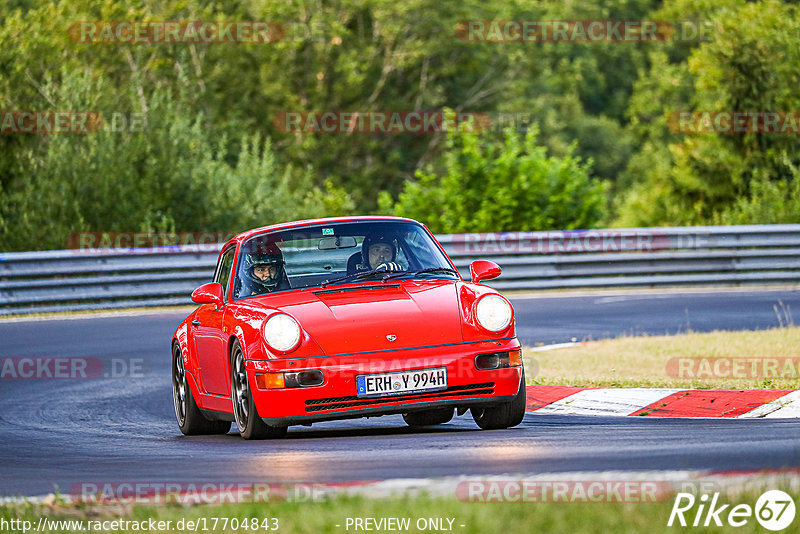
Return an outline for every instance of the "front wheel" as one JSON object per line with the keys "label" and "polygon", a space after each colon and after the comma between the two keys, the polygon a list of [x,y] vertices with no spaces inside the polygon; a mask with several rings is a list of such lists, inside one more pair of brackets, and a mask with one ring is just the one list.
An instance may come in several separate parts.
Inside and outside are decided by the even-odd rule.
{"label": "front wheel", "polygon": [[412,412],[403,414],[403,419],[408,425],[413,427],[418,426],[432,426],[447,423],[453,418],[454,412],[454,408],[440,408],[416,412]]}
{"label": "front wheel", "polygon": [[273,427],[266,424],[261,418],[256,409],[246,373],[242,349],[238,341],[234,341],[231,353],[231,393],[236,424],[241,436],[245,439],[281,438],[287,434],[287,426]]}
{"label": "front wheel", "polygon": [[526,393],[524,371],[523,371],[518,392],[516,396],[509,402],[494,406],[476,408],[472,408],[471,411],[473,418],[480,428],[485,430],[496,429],[503,429],[519,425],[522,421],[524,417],[526,404]]}
{"label": "front wheel", "polygon": [[194,399],[188,381],[180,348],[176,342],[173,346],[172,383],[175,413],[181,432],[185,435],[225,434],[230,431],[230,422],[205,419]]}

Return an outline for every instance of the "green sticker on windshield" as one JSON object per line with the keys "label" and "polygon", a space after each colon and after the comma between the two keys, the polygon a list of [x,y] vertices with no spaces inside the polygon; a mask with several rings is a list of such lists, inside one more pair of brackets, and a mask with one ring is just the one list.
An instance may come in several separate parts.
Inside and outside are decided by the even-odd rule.
{"label": "green sticker on windshield", "polygon": [[322,234],[323,236],[327,236],[334,235],[334,229],[332,228],[323,228],[322,230]]}

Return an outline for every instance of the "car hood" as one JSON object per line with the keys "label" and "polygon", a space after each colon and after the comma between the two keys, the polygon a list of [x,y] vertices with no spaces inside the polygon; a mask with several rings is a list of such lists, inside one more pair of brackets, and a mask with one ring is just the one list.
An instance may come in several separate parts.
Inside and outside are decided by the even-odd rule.
{"label": "car hood", "polygon": [[[278,307],[296,318],[304,329],[327,355],[352,353],[376,350],[387,350],[462,342],[461,320],[455,281],[440,280],[412,281],[363,284],[356,286],[338,286],[285,294]],[[270,301],[271,307],[279,303]]]}

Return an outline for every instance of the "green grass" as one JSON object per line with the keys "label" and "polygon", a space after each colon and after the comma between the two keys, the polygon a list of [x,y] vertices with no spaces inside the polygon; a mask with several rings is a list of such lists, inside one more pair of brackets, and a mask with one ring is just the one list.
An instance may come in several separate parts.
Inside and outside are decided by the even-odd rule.
{"label": "green grass", "polygon": [[[616,339],[588,342],[577,347],[538,352],[523,349],[528,384],[566,385],[590,387],[652,387],[706,389],[797,389],[800,385],[800,327],[788,326],[760,331],[718,331],[707,333],[692,333],[670,336],[621,337]],[[668,370],[668,361],[678,358],[702,358],[750,359],[754,358],[771,359],[781,358],[794,360],[793,366],[785,373],[764,373],[755,377],[738,377],[733,374],[711,378],[706,374],[692,378]],[[788,369],[781,365],[780,371]]]}
{"label": "green grass", "polygon": [[[418,518],[453,518],[453,532],[466,534],[513,533],[594,533],[727,532],[730,527],[666,527],[673,502],[612,504],[604,503],[470,503],[451,498],[436,498],[418,496],[375,499],[360,497],[335,497],[323,502],[293,502],[183,507],[175,505],[123,507],[119,506],[25,505],[7,505],[0,508],[0,518],[30,520],[35,526],[42,514],[52,520],[62,519],[102,521],[122,518],[139,521],[148,519],[172,521],[173,528],[179,520],[197,520],[204,518],[209,532],[247,532],[243,530],[223,529],[220,521],[216,530],[211,530],[213,518],[278,518],[279,532],[302,534],[357,532],[352,528],[345,530],[346,518],[376,518],[394,517],[411,518],[411,527],[407,532],[420,532],[415,525]],[[720,503],[755,505],[759,493],[722,497]],[[735,529],[738,533],[765,532],[752,517],[746,526]],[[800,503],[800,491],[789,491],[796,503]],[[67,529],[55,532],[72,532]]]}

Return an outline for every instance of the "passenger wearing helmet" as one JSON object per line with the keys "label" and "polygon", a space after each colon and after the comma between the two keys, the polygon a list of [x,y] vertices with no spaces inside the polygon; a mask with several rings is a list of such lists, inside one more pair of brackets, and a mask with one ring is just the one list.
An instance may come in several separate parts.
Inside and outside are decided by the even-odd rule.
{"label": "passenger wearing helmet", "polygon": [[401,271],[405,270],[400,264],[396,262],[397,250],[395,239],[387,235],[372,235],[366,236],[362,244],[361,260],[360,270],[367,270]]}
{"label": "passenger wearing helmet", "polygon": [[284,267],[285,263],[282,251],[276,245],[271,244],[264,250],[251,252],[245,255],[244,262],[244,277],[241,297],[265,294],[278,290],[290,289]]}

